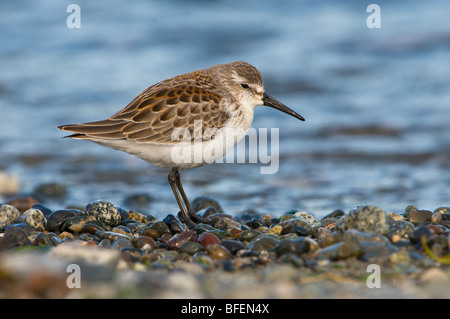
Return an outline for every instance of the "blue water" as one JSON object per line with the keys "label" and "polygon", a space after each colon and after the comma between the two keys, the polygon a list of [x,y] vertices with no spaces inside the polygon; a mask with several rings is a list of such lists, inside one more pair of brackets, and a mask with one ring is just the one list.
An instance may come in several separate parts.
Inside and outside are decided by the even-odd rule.
{"label": "blue water", "polygon": [[376,1],[381,9],[381,29],[369,29],[366,24],[368,2],[352,1],[210,1],[78,1],[81,11],[81,29],[68,29],[66,23],[68,1],[54,0],[4,1],[0,2],[0,167],[20,180],[23,193],[30,193],[41,183],[58,182],[68,187],[69,195],[63,201],[47,203],[52,209],[66,205],[82,205],[101,197],[122,206],[127,195],[142,193],[152,196],[153,200],[144,210],[159,217],[178,209],[166,180],[167,172],[128,155],[87,142],[61,139],[65,134],[57,129],[57,125],[105,119],[123,107],[145,88],[165,78],[216,64],[239,60],[247,61],[260,69],[264,78],[266,91],[305,117],[307,122],[300,122],[272,109],[257,108],[254,128],[280,128],[280,165],[277,174],[261,175],[259,164],[217,164],[181,173],[189,198],[204,195],[214,196],[227,211],[234,214],[249,208],[276,215],[291,209],[305,210],[319,216],[338,208],[346,211],[358,205],[373,204],[389,211],[402,212],[410,203],[426,210],[450,205],[450,26],[448,1]]}

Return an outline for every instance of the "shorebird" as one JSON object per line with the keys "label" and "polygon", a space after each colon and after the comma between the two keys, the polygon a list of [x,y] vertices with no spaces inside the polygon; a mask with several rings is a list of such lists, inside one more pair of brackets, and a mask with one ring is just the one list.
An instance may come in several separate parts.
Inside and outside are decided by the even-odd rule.
{"label": "shorebird", "polygon": [[164,80],[146,89],[120,111],[105,120],[78,124],[61,125],[57,128],[74,133],[65,137],[91,141],[107,147],[123,151],[136,156],[154,165],[171,169],[168,177],[169,183],[178,204],[182,218],[189,227],[193,227],[199,222],[207,222],[194,212],[182,187],[179,170],[190,169],[206,165],[224,156],[226,152],[244,137],[251,126],[253,120],[255,107],[263,105],[275,108],[304,122],[304,118],[285,105],[265,93],[262,77],[259,70],[246,62],[237,61],[225,64],[220,64]]}

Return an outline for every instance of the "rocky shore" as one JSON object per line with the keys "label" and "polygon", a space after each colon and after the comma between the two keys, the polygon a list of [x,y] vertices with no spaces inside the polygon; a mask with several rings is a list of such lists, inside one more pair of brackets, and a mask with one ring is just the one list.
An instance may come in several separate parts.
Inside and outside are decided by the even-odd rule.
{"label": "rocky shore", "polygon": [[214,199],[206,197],[197,198],[192,203],[193,209],[209,222],[190,229],[175,215],[169,214],[162,220],[103,201],[90,202],[83,208],[68,208],[52,211],[29,196],[5,201],[0,207],[0,298],[337,298],[450,298],[450,270],[447,265],[450,252],[450,207],[440,207],[432,211],[418,209],[410,205],[402,212],[388,212],[373,206],[360,206],[349,212],[337,210],[318,220],[310,213],[295,210],[272,216],[246,211],[237,216],[228,215]]}

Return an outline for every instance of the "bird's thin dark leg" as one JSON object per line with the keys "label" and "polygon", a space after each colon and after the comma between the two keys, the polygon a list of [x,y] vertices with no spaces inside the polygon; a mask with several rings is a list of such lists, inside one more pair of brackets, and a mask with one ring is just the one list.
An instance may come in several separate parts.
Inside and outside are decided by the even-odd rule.
{"label": "bird's thin dark leg", "polygon": [[[178,184],[182,185],[179,181],[179,174],[177,168],[172,168],[172,169],[168,176],[169,183],[175,196],[177,202],[179,206],[183,218],[190,228],[197,226],[196,225],[191,219],[183,204],[180,194],[178,190]],[[182,192],[183,199],[187,196]],[[190,209],[190,204],[189,207]]]}
{"label": "bird's thin dark leg", "polygon": [[206,221],[195,213],[192,208],[186,195],[182,186],[179,171],[178,173],[178,169],[175,174],[175,179],[177,187],[186,206],[188,212],[190,216],[194,218],[194,220],[199,221],[203,223],[206,223]]}

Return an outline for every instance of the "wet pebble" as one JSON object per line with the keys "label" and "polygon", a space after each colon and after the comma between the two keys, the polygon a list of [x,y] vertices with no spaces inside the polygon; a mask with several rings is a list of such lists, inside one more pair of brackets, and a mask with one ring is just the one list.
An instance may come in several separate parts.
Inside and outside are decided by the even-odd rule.
{"label": "wet pebble", "polygon": [[96,217],[83,215],[84,216],[78,216],[68,217],[65,221],[63,226],[63,230],[67,230],[67,231],[79,233],[82,232],[83,228],[87,222],[93,221],[97,219],[94,218]]}
{"label": "wet pebble", "polygon": [[277,256],[279,256],[290,253],[293,253],[299,256],[309,251],[310,247],[310,246],[309,242],[304,239],[303,237],[296,238],[298,239],[284,240],[280,241],[273,249]]}
{"label": "wet pebble", "polygon": [[117,208],[109,202],[100,200],[89,203],[86,207],[86,211],[88,215],[93,216],[98,220],[103,223],[110,226],[115,226],[119,224],[121,220],[121,216]]}
{"label": "wet pebble", "polygon": [[302,219],[309,223],[311,225],[315,224],[317,221],[317,220],[312,214],[305,212],[300,211],[293,214],[293,215]]}
{"label": "wet pebble", "polygon": [[0,206],[0,228],[9,225],[13,224],[19,217],[20,216],[20,212],[16,207],[9,205],[5,204]]}
{"label": "wet pebble", "polygon": [[204,251],[204,247],[199,243],[197,242],[190,241],[183,243],[180,247],[180,252],[190,254],[188,255],[193,255],[198,252],[203,251]]}
{"label": "wet pebble", "polygon": [[206,249],[209,245],[215,244],[219,244],[220,240],[217,236],[212,233],[207,232],[203,232],[205,233],[200,234],[198,238],[197,237],[197,242],[201,245]]}
{"label": "wet pebble", "polygon": [[150,220],[154,219],[154,217],[146,218],[148,217],[138,212],[133,211],[129,210],[128,212],[127,210],[127,219],[128,219],[139,222],[139,223],[144,224],[148,223],[150,218]]}
{"label": "wet pebble", "polygon": [[220,242],[220,246],[221,245],[227,249],[231,254],[235,255],[239,250],[244,249],[243,243],[237,240],[224,240]]}
{"label": "wet pebble", "polygon": [[449,215],[450,218],[450,207],[439,207],[437,208],[432,212],[435,213],[439,213]]}
{"label": "wet pebble", "polygon": [[251,220],[247,222],[247,224],[250,228],[257,229],[257,228],[266,226],[260,219],[256,218],[252,218]]}
{"label": "wet pebble", "polygon": [[111,248],[112,245],[110,240],[108,239],[103,239],[99,242],[98,246],[104,248]]}
{"label": "wet pebble", "polygon": [[293,220],[288,220],[284,222],[283,222],[276,226],[281,227],[281,234],[295,233],[299,236],[307,236],[312,228],[308,229],[302,226],[300,226]]}
{"label": "wet pebble", "polygon": [[45,206],[39,203],[36,203],[38,204],[34,204],[31,208],[33,209],[37,209],[40,210],[43,214],[45,218],[48,218],[53,212],[52,210]]}
{"label": "wet pebble", "polygon": [[435,233],[430,229],[425,226],[420,226],[416,228],[415,228],[413,232],[410,235],[410,239],[413,243],[418,244],[418,247],[421,247],[421,239],[423,235],[426,238],[427,242],[433,238],[434,236],[435,238]]}
{"label": "wet pebble", "polygon": [[47,222],[47,230],[51,231],[52,232],[58,232],[63,231],[63,228],[65,223],[68,218],[76,216],[80,216],[84,213],[80,211],[75,209],[64,209],[62,210],[58,210],[54,212],[48,217]]}
{"label": "wet pebble", "polygon": [[215,225],[217,229],[222,230],[228,231],[232,229],[239,229],[241,228],[241,224],[238,222],[230,218],[223,218]]}
{"label": "wet pebble", "polygon": [[411,210],[409,213],[408,221],[414,224],[417,224],[422,222],[431,221],[431,218],[433,214],[431,211],[425,210]]}
{"label": "wet pebble", "polygon": [[254,230],[245,230],[240,234],[239,239],[241,241],[245,241],[249,242],[261,235],[261,232]]}
{"label": "wet pebble", "polygon": [[157,244],[153,238],[146,236],[139,236],[135,241],[135,245],[138,249],[139,248],[150,250],[154,250],[157,246]]}
{"label": "wet pebble", "polygon": [[92,234],[88,233],[84,233],[79,236],[79,240],[85,241],[88,242],[92,242],[99,243],[99,241],[100,241],[98,237]]}
{"label": "wet pebble", "polygon": [[387,234],[387,237],[391,239],[391,240],[395,238],[409,238],[409,235],[414,231],[415,227],[412,223],[407,221],[401,220],[394,220],[389,222],[389,230]]}
{"label": "wet pebble", "polygon": [[133,245],[128,237],[117,237],[112,243],[111,248],[120,250],[126,248],[134,248],[134,245]]}
{"label": "wet pebble", "polygon": [[261,236],[261,237],[251,242],[247,247],[249,249],[258,252],[270,252],[274,247],[278,245],[279,241],[278,239],[272,237],[266,236]]}
{"label": "wet pebble", "polygon": [[133,235],[131,231],[128,227],[121,225],[120,225],[113,228],[112,231],[118,233],[125,235],[129,237],[133,237]]}
{"label": "wet pebble", "polygon": [[295,253],[286,253],[288,254],[283,254],[279,259],[280,262],[292,265],[298,268],[299,268],[303,267],[305,263],[304,262],[302,258],[300,257]]}
{"label": "wet pebble", "polygon": [[48,235],[42,232],[39,232],[36,237],[33,244],[39,247],[49,247],[53,246],[53,245]]}
{"label": "wet pebble", "polygon": [[197,233],[194,231],[182,231],[182,232],[175,234],[171,239],[167,241],[167,245],[169,249],[174,250],[179,250],[182,244],[183,244],[188,241],[196,241],[197,239]]}
{"label": "wet pebble", "polygon": [[28,225],[32,226],[41,231],[44,231],[46,228],[47,221],[43,214],[40,210],[31,208],[22,214],[18,220],[21,222],[27,223]]}
{"label": "wet pebble", "polygon": [[194,229],[198,234],[200,234],[207,231],[215,230],[217,229],[212,226],[208,224],[200,223],[196,225]]}
{"label": "wet pebble", "polygon": [[81,233],[85,233],[94,234],[98,231],[103,232],[105,231],[102,227],[89,221],[85,223],[81,229]]}
{"label": "wet pebble", "polygon": [[185,230],[182,224],[174,215],[170,214],[168,214],[163,220],[169,227],[172,233],[179,233]]}
{"label": "wet pebble", "polygon": [[169,226],[164,222],[162,221],[158,221],[150,226],[149,229],[149,234],[151,234],[151,237],[155,237],[153,238],[159,237],[167,233],[171,233]]}
{"label": "wet pebble", "polygon": [[219,244],[211,244],[213,245],[209,245],[206,249],[207,252],[210,257],[215,260],[225,260],[231,258],[231,253],[226,248]]}
{"label": "wet pebble", "polygon": [[214,215],[219,214],[219,212],[216,208],[209,206],[209,207],[202,209],[198,211],[197,210],[197,214],[201,216],[201,217],[205,219],[209,218],[209,217]]}
{"label": "wet pebble", "polygon": [[277,236],[279,236],[281,235],[283,231],[283,227],[279,225],[274,224],[268,228],[266,232],[268,234],[273,234]]}
{"label": "wet pebble", "polygon": [[387,215],[385,211],[379,208],[372,206],[362,206],[350,211],[348,214],[339,219],[340,220],[336,223],[336,227],[339,231],[344,232],[349,229],[354,229],[359,230],[365,232],[369,232],[382,234],[386,234],[389,230],[388,219]]}
{"label": "wet pebble", "polygon": [[18,227],[16,226],[9,226],[6,230],[3,235],[3,237],[0,242],[0,251],[25,246],[30,246],[33,244],[32,243],[29,239],[27,233]]}
{"label": "wet pebble", "polygon": [[[312,234],[313,229],[312,225],[302,218],[301,217],[297,217],[281,223],[278,225],[284,228],[283,229],[286,227],[290,227],[293,225],[300,227],[307,230],[308,234]],[[286,230],[283,230],[283,233],[286,233]],[[291,232],[294,230],[292,229],[290,232]]]}

